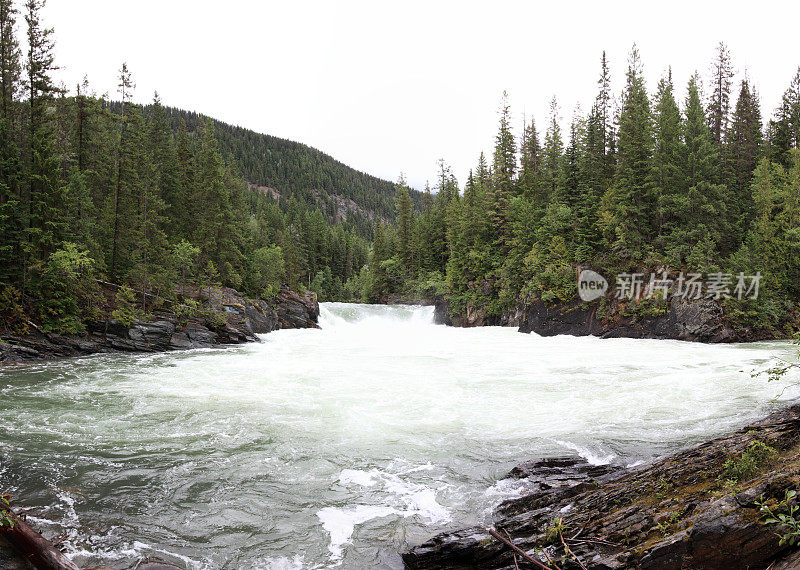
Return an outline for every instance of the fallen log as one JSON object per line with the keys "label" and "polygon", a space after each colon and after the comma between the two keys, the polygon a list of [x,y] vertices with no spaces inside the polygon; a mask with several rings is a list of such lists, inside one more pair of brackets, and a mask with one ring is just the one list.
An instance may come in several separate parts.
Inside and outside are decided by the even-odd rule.
{"label": "fallen log", "polygon": [[81,570],[71,561],[48,540],[32,528],[23,520],[23,516],[19,515],[7,505],[5,501],[0,501],[0,509],[9,515],[9,519],[12,523],[10,527],[2,527],[0,531],[17,551],[39,570]]}

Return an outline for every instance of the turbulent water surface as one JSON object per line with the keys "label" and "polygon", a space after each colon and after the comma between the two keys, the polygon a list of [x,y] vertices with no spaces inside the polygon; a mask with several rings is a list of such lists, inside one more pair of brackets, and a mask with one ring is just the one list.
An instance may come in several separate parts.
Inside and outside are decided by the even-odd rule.
{"label": "turbulent water surface", "polygon": [[392,568],[401,566],[398,551],[443,529],[485,522],[493,505],[523,489],[501,477],[516,463],[539,456],[579,454],[594,462],[635,463],[735,429],[800,395],[797,388],[751,378],[750,373],[791,352],[790,344],[706,345],[668,341],[561,337],[543,338],[501,328],[456,329],[432,325],[432,308],[323,304],[320,330],[285,330],[263,336],[263,343],[230,348],[149,355],[107,355],[0,370],[0,484],[34,507],[31,518],[51,536],[64,537],[69,554],[78,564],[102,563],[126,569],[144,555],[157,555],[190,568]]}

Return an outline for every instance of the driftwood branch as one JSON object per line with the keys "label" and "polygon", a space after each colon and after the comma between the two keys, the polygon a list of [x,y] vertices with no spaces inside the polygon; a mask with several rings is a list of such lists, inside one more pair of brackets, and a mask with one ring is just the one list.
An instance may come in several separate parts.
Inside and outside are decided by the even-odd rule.
{"label": "driftwood branch", "polygon": [[80,570],[77,566],[56,549],[54,545],[33,529],[19,516],[14,511],[1,504],[0,508],[8,513],[13,521],[13,526],[9,528],[4,528],[0,531],[6,537],[13,547],[17,550],[39,570]]}
{"label": "driftwood branch", "polygon": [[537,567],[543,570],[553,570],[532,557],[526,552],[517,546],[511,541],[505,538],[494,530],[492,529],[487,529],[487,532],[492,536],[506,545],[532,563]]}
{"label": "driftwood branch", "polygon": [[571,558],[576,561],[578,565],[583,569],[581,570],[588,570],[585,566],[574,552],[571,551],[569,547],[565,541],[563,536],[561,532],[559,532],[558,535],[560,539],[564,549],[564,553],[566,557]]}
{"label": "driftwood branch", "polygon": [[613,547],[622,547],[623,545],[618,543],[610,542],[605,540],[593,538],[585,538],[581,539],[571,538],[567,538],[565,542],[584,543],[592,543],[605,545]]}
{"label": "driftwood branch", "polygon": [[[515,570],[519,570],[519,566],[518,565],[516,552],[512,552],[513,560],[514,562]],[[507,530],[504,529],[505,534],[509,541],[511,541],[511,537]]]}

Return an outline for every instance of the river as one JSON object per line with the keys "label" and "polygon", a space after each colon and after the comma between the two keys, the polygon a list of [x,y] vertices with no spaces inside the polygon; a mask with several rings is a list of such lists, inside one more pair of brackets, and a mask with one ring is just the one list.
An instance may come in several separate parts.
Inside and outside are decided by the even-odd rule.
{"label": "river", "polygon": [[34,508],[28,519],[54,537],[63,537],[68,554],[77,563],[129,568],[142,556],[155,555],[190,568],[401,568],[398,551],[445,529],[486,522],[494,504],[525,491],[522,483],[501,479],[517,462],[543,456],[579,454],[595,463],[637,463],[731,431],[800,396],[799,387],[752,378],[750,373],[794,352],[788,341],[739,345],[706,345],[673,341],[560,337],[545,338],[496,327],[461,329],[433,325],[431,307],[322,304],[319,330],[286,330],[264,335],[260,344],[156,354],[103,355],[0,369],[0,485]]}

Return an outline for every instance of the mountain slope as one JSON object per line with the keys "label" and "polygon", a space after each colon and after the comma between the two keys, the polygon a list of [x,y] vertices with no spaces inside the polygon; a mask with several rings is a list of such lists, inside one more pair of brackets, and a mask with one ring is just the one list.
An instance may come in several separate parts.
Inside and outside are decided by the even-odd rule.
{"label": "mountain slope", "polygon": [[[280,197],[287,200],[294,196],[297,200],[310,204],[316,204],[333,219],[338,220],[358,213],[370,219],[377,217],[387,221],[393,220],[395,216],[395,184],[349,167],[325,153],[304,144],[256,132],[242,127],[229,125],[198,113],[167,107],[165,111],[173,129],[177,131],[181,121],[185,121],[188,133],[198,132],[207,120],[214,124],[220,149],[224,154],[233,158],[245,179],[253,185],[276,191]],[[423,193],[412,191],[412,200],[417,209],[422,205]]]}

